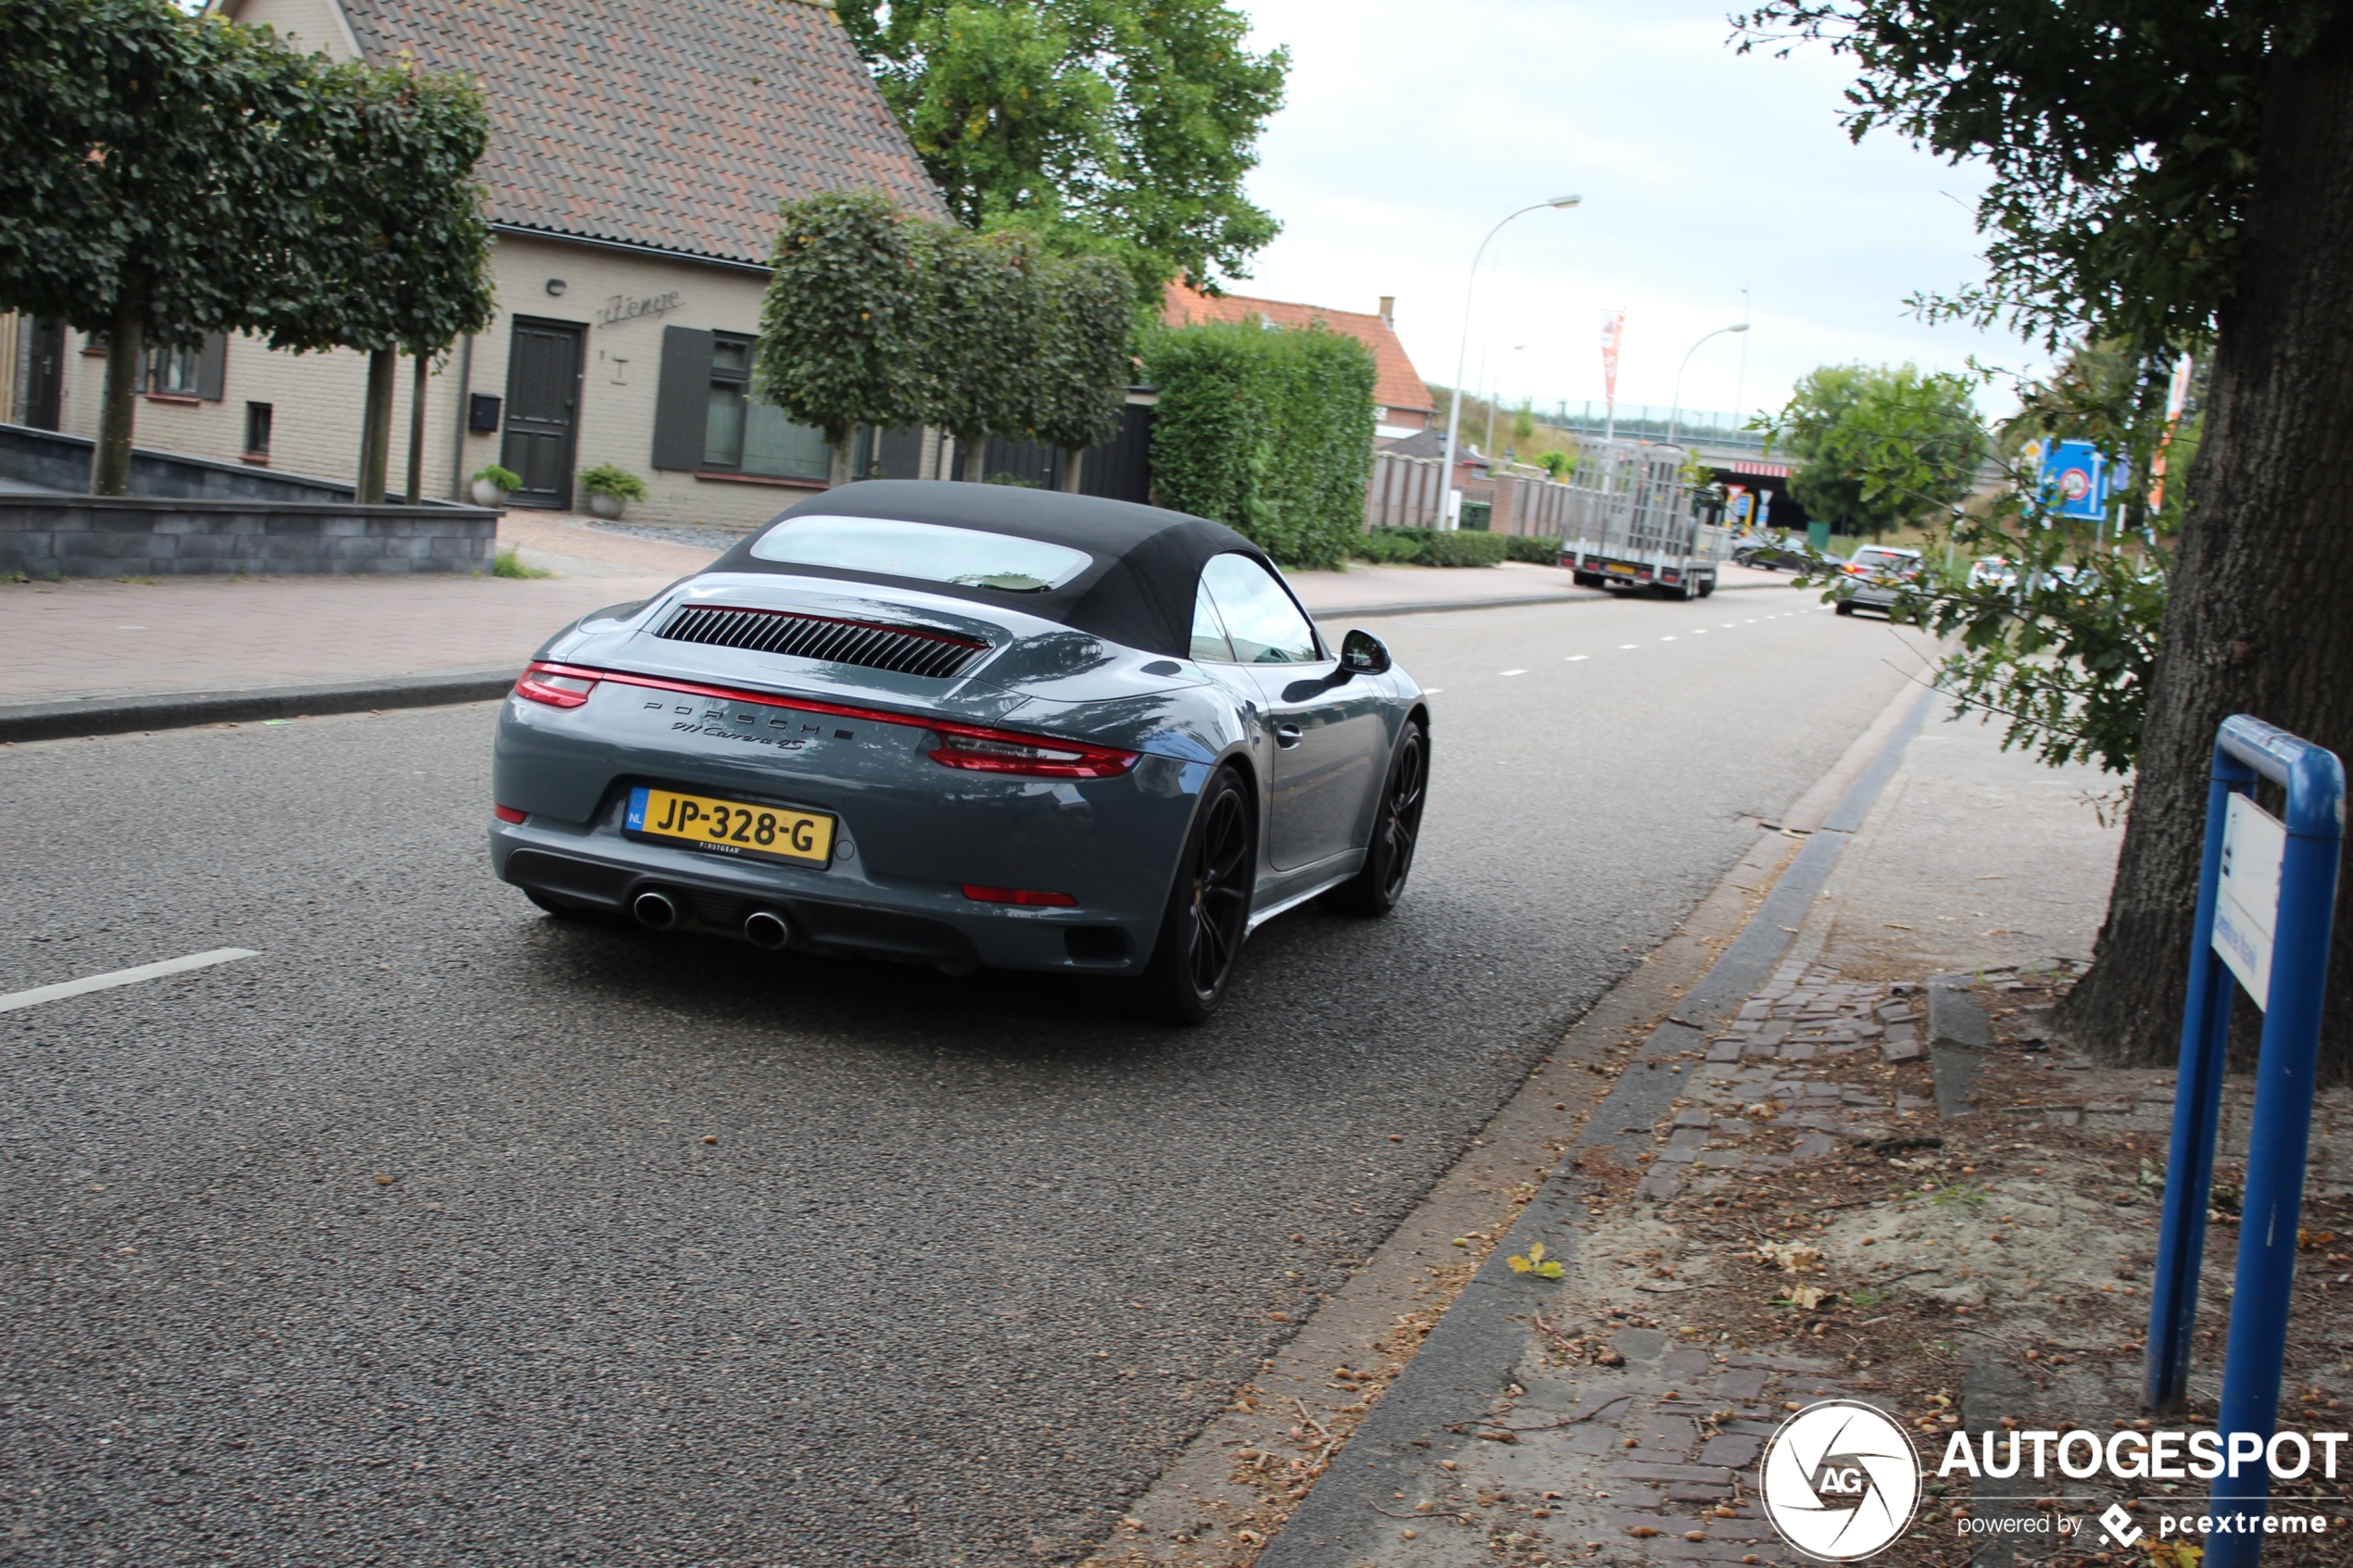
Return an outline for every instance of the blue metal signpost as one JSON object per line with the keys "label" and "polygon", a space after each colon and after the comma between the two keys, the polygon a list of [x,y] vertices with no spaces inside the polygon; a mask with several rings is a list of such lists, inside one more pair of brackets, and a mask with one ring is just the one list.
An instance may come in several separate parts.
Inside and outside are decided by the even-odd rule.
{"label": "blue metal signpost", "polygon": [[[2214,747],[2207,828],[2145,1366],[2145,1400],[2155,1414],[2175,1413],[2184,1406],[2205,1228],[2216,1148],[2234,975],[2264,1013],[2218,1427],[2229,1452],[2242,1456],[2214,1482],[2211,1512],[2254,1522],[2210,1537],[2208,1568],[2252,1568],[2259,1554],[2270,1479],[2263,1459],[2246,1460],[2244,1434],[2268,1446],[2275,1424],[2295,1266],[2328,957],[2345,818],[2345,770],[2335,754],[2242,714],[2222,723]],[[2251,793],[2260,777],[2285,788],[2285,822],[2261,810]]]}

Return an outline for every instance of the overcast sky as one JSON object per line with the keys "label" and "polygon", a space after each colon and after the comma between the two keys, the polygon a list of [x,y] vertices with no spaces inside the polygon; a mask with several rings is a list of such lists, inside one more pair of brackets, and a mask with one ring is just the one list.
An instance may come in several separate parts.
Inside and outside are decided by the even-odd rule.
{"label": "overcast sky", "polygon": [[[1732,52],[1724,0],[1234,0],[1254,23],[1253,47],[1286,44],[1293,55],[1287,106],[1268,125],[1251,194],[1286,226],[1233,292],[1365,311],[1394,294],[1400,335],[1426,378],[1451,381],[1472,253],[1485,229],[1515,207],[1573,192],[1582,207],[1520,217],[1490,247],[1464,382],[1476,387],[1484,349],[1490,385],[1546,405],[1604,396],[1598,331],[1605,310],[1625,310],[1618,404],[1669,404],[1679,360],[1701,333],[1742,320],[1745,283],[1753,331],[1717,338],[1692,357],[1681,404],[1703,411],[1779,406],[1795,379],[1824,361],[1902,362],[1958,370],[1969,356],[2017,368],[2041,358],[2013,338],[1919,323],[1902,304],[1915,291],[1948,291],[1982,275],[1972,216],[1982,173],[1946,165],[1883,133],[1854,146],[1836,119],[1852,69],[1818,45],[1783,59]],[[1981,398],[1991,412],[2010,401],[1998,390]]]}

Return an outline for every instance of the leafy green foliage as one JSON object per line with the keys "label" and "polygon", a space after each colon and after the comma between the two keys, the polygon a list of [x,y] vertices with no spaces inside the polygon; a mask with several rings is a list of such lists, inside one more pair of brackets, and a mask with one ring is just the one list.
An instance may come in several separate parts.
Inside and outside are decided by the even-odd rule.
{"label": "leafy green foliage", "polygon": [[606,495],[630,501],[644,501],[648,492],[644,480],[631,471],[608,462],[598,464],[582,471],[579,477],[579,487],[586,493]]}
{"label": "leafy green foliage", "polygon": [[1506,558],[1512,561],[1542,565],[1557,565],[1561,551],[1558,537],[1539,535],[1501,534],[1496,536],[1504,540]]}
{"label": "leafy green foliage", "polygon": [[470,476],[472,481],[486,481],[499,490],[510,493],[520,488],[522,482],[521,476],[514,471],[492,463]]}
{"label": "leafy green foliage", "polygon": [[1155,332],[1146,342],[1146,376],[1159,390],[1151,447],[1155,488],[1167,505],[1234,526],[1284,565],[1335,567],[1362,536],[1365,488],[1372,460],[1374,363],[1359,341],[1316,326],[1302,331],[1268,331],[1228,321]]}
{"label": "leafy green foliage", "polygon": [[1245,50],[1246,19],[1215,0],[846,0],[839,14],[893,109],[962,221],[975,228],[1018,223],[1040,232],[1069,230],[1124,262],[1144,296],[1178,273],[1204,282],[1220,270],[1234,275],[1279,227],[1242,194],[1261,126],[1280,104],[1288,57],[1280,49],[1257,56]]}
{"label": "leafy green foliage", "polygon": [[1769,445],[1798,460],[1790,489],[1810,515],[1827,520],[1842,531],[1878,533],[1927,513],[1942,511],[1969,493],[1985,453],[1986,438],[1972,404],[1969,381],[1948,373],[1923,374],[1911,365],[1891,368],[1821,366],[1800,380],[1781,412],[1755,421],[1769,433]]}
{"label": "leafy green foliage", "polygon": [[752,378],[753,391],[795,420],[819,428],[835,448],[837,470],[846,470],[849,434],[860,423],[888,427],[922,421],[928,410],[925,377],[929,296],[924,264],[937,228],[903,215],[883,197],[870,193],[828,193],[783,205]]}
{"label": "leafy green foliage", "polygon": [[1769,0],[1736,20],[1749,34],[1743,48],[1769,40],[1825,39],[1861,67],[1844,121],[1855,139],[1883,126],[1954,159],[1982,158],[1994,175],[1978,207],[1978,228],[1988,235],[1988,282],[1950,298],[1919,302],[1930,314],[1989,324],[2004,319],[2054,348],[2089,329],[2121,338],[2139,353],[2154,353],[2203,335],[2230,293],[2253,198],[2268,56],[2305,47],[2327,9],[2295,0],[2215,6],[2208,0],[2106,0],[2100,4],[2017,0]]}
{"label": "leafy green foliage", "polygon": [[1024,421],[1033,438],[1068,451],[1082,451],[1110,441],[1119,430],[1126,388],[1136,370],[1129,347],[1136,295],[1132,276],[1111,258],[1100,257],[1043,257],[1038,342],[1024,379],[1032,386],[1032,404]]}
{"label": "leafy green foliage", "polygon": [[284,284],[265,322],[273,347],[299,352],[338,347],[429,354],[488,326],[496,305],[488,225],[472,172],[487,146],[489,129],[479,89],[464,77],[351,63],[317,65],[316,166],[305,171],[316,220],[301,243],[283,251]]}
{"label": "leafy green foliage", "polygon": [[973,234],[954,228],[925,225],[922,247],[925,309],[921,354],[927,371],[920,410],[925,420],[951,433],[969,458],[976,458],[987,436],[1025,434],[1038,402],[1026,382],[1040,340],[1044,307],[1043,253],[1031,238],[1011,233]]}
{"label": "leafy green foliage", "polygon": [[1564,481],[1576,468],[1575,457],[1564,450],[1551,449],[1539,454],[1536,460],[1545,470],[1549,477],[1556,482]]}
{"label": "leafy green foliage", "polygon": [[514,547],[508,547],[496,552],[490,574],[502,579],[523,580],[546,579],[556,575],[551,571],[524,564]]}
{"label": "leafy green foliage", "polygon": [[[2007,483],[1981,513],[1945,504],[1934,530],[1941,543],[1890,611],[1892,619],[1926,626],[1947,644],[1936,678],[1965,708],[2005,722],[2004,747],[2028,749],[2047,765],[2094,764],[2111,773],[2130,774],[2137,762],[2166,600],[2170,555],[2156,540],[2183,506],[2182,486],[2174,485],[2159,513],[2148,510],[2141,484],[2126,484],[2111,503],[2117,518],[2088,520],[2058,516],[2032,462],[2007,463]],[[2014,450],[2030,436],[2092,439],[2125,452],[2152,455],[2166,438],[2161,385],[2152,414],[2140,373],[2120,372],[2095,351],[2080,352],[2053,380],[2020,388],[2021,413],[2005,428],[2002,444]],[[1941,450],[1941,433],[1898,431],[1844,448],[1855,485],[1916,497],[1923,510],[1933,499],[1920,489],[1919,445]],[[1817,562],[1799,580],[1829,586],[1826,601],[1851,596],[1856,581]],[[2146,525],[2138,534],[2120,525],[2128,515]]]}
{"label": "leafy green foliage", "polygon": [[[1557,555],[1557,543],[1542,540],[1519,540],[1516,536],[1466,530],[1446,531],[1428,528],[1387,527],[1369,530],[1351,543],[1350,555],[1379,564],[1407,564],[1455,568],[1491,567],[1506,559],[1535,559],[1548,563]],[[1541,554],[1523,554],[1529,546],[1539,546]]]}

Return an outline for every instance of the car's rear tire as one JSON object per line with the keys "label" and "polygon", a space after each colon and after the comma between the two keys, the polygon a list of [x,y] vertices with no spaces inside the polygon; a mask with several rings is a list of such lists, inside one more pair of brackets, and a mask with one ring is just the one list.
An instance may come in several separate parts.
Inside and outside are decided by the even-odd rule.
{"label": "car's rear tire", "polygon": [[1421,723],[1409,721],[1385,784],[1363,868],[1353,878],[1334,889],[1328,897],[1334,908],[1370,918],[1387,915],[1402,901],[1417,844],[1428,777],[1428,742]]}
{"label": "car's rear tire", "polygon": [[1232,769],[1220,769],[1204,790],[1179,863],[1151,960],[1138,984],[1146,1010],[1169,1022],[1196,1026],[1214,1014],[1231,979],[1247,930],[1257,866],[1254,811],[1247,789]]}

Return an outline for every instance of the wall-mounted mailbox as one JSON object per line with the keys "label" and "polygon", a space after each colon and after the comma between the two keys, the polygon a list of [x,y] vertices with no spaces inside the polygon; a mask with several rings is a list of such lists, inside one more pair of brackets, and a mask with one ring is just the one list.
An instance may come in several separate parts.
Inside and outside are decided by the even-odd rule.
{"label": "wall-mounted mailbox", "polygon": [[500,427],[502,399],[497,395],[477,393],[470,395],[469,432],[479,433],[497,433]]}

